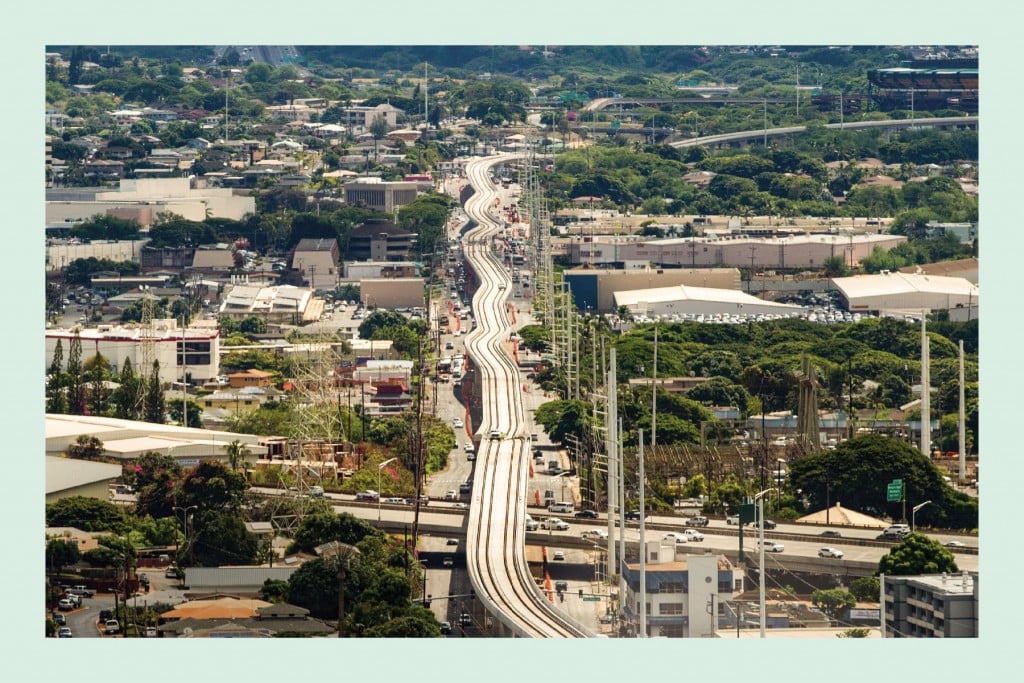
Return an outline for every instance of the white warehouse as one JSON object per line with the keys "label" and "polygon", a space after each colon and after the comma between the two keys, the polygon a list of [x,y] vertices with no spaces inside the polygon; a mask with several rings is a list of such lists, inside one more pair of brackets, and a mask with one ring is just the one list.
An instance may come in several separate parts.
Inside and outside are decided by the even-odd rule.
{"label": "white warehouse", "polygon": [[965,278],[883,271],[876,275],[867,275],[833,279],[832,283],[842,295],[850,311],[863,312],[918,314],[922,311],[928,311],[978,308],[978,286]]}
{"label": "white warehouse", "polygon": [[804,307],[767,301],[737,290],[685,286],[686,285],[646,289],[617,291],[613,295],[616,307],[626,306],[633,315],[657,316],[690,314],[742,316],[759,315],[798,315],[804,312]]}

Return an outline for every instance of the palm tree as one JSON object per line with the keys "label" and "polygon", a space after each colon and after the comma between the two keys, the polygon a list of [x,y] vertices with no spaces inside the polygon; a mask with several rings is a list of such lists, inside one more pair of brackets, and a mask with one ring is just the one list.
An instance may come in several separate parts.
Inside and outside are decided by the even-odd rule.
{"label": "palm tree", "polygon": [[237,439],[227,445],[225,452],[232,470],[237,470],[239,466],[252,452],[248,447]]}

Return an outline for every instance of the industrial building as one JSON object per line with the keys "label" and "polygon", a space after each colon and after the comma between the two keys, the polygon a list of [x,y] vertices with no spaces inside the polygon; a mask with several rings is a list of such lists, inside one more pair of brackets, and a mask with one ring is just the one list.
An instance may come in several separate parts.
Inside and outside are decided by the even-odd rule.
{"label": "industrial building", "polygon": [[665,269],[645,267],[632,269],[590,268],[577,268],[564,271],[562,275],[570,287],[577,310],[583,312],[609,313],[615,310],[614,292],[620,291],[682,285],[740,290],[741,286],[740,270],[733,268],[669,268]]}
{"label": "industrial building", "polygon": [[414,234],[402,229],[385,219],[370,219],[350,231],[348,248],[346,252],[346,260],[361,261],[402,261],[407,260]]}
{"label": "industrial building", "polygon": [[399,208],[413,202],[419,194],[420,188],[418,182],[394,181],[385,181],[375,177],[365,177],[360,180],[347,182],[342,187],[345,202],[351,206],[358,206],[391,214]]}
{"label": "industrial building", "polygon": [[360,291],[360,299],[365,306],[393,310],[397,308],[425,307],[425,278],[368,278],[359,281]]}
{"label": "industrial building", "polygon": [[323,312],[325,301],[314,297],[313,290],[286,285],[264,287],[246,284],[235,284],[225,291],[218,315],[241,319],[250,316],[255,316],[270,322],[282,322],[296,324],[318,321]]}
{"label": "industrial building", "polygon": [[298,271],[307,285],[315,290],[330,290],[336,287],[339,277],[340,252],[336,238],[305,238],[300,240],[295,247],[292,255],[291,264],[292,269]]}
{"label": "industrial building", "polygon": [[635,316],[703,316],[705,320],[710,317],[746,317],[764,315],[797,316],[806,310],[800,306],[767,301],[737,290],[681,286],[619,291],[614,292],[613,297],[616,310],[623,305]]}
{"label": "industrial building", "polygon": [[924,311],[946,310],[952,312],[957,309],[972,310],[976,319],[979,301],[977,285],[962,277],[948,277],[928,274],[883,271],[879,274],[832,279],[833,286],[839,291],[848,310],[852,312],[919,315]]}

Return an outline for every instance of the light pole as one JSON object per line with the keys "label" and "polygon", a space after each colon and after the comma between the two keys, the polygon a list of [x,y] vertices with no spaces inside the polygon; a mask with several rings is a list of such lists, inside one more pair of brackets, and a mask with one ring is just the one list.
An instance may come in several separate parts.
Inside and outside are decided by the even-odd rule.
{"label": "light pole", "polygon": [[917,505],[912,507],[912,515],[911,532],[913,532],[915,528],[915,523],[916,513],[918,510],[931,503],[932,501],[928,500],[921,503]]}
{"label": "light pole", "polygon": [[768,488],[756,494],[754,498],[757,508],[759,543],[759,604],[760,636],[763,640],[766,636],[765,589],[764,562],[764,515],[763,511],[764,505],[763,496],[768,493],[776,489],[774,488]]}
{"label": "light pole", "polygon": [[[175,517],[177,520],[177,512],[182,510],[182,522],[185,546],[187,547],[188,541],[188,528],[189,510],[194,510],[198,509],[198,505],[190,505],[188,506],[173,506],[172,509],[175,513]],[[180,559],[178,556],[178,549],[176,548],[175,560],[180,568]]]}
{"label": "light pole", "polygon": [[397,456],[384,461],[378,465],[378,488],[377,492],[378,512],[378,522],[381,522],[381,472],[383,467],[398,460]]}

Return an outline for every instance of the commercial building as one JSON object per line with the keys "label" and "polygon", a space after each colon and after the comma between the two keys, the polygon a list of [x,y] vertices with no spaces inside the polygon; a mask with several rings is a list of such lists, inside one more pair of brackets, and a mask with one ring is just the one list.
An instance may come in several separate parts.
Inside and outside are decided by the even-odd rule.
{"label": "commercial building", "polygon": [[360,292],[360,300],[368,307],[373,307],[389,309],[421,307],[425,307],[425,278],[373,278],[359,280]]}
{"label": "commercial building", "polygon": [[[711,637],[715,635],[722,603],[743,592],[743,570],[735,568],[724,555],[686,555],[684,559],[676,560],[674,544],[658,541],[646,542],[647,560],[645,570],[647,636],[652,637]],[[640,564],[622,562],[620,589],[622,620],[627,632],[635,633],[639,623],[640,607]]]}
{"label": "commercial building", "polygon": [[885,637],[911,638],[915,637],[966,638],[978,636],[978,574],[965,571],[959,574],[946,574],[911,576],[884,576],[884,591]]}
{"label": "commercial building", "polygon": [[340,252],[336,238],[304,238],[299,241],[292,254],[291,264],[292,270],[298,270],[307,285],[315,290],[331,290],[335,288],[339,278]]}
{"label": "commercial building", "polygon": [[650,239],[637,236],[619,237],[597,236],[570,240],[565,246],[566,257],[571,264],[588,264],[596,266],[620,267],[633,263],[654,264],[665,267],[730,267],[759,270],[821,269],[828,258],[841,257],[849,267],[856,266],[877,248],[889,250],[906,241],[906,236],[883,234],[802,233],[775,237],[765,237],[742,234],[725,233],[713,236],[659,239]]}
{"label": "commercial building", "polygon": [[63,498],[77,496],[88,497],[106,501],[110,498],[110,487],[122,473],[121,465],[57,457],[48,455],[45,466],[46,504],[52,503]]}
{"label": "commercial building", "polygon": [[270,322],[284,322],[294,324],[313,322],[319,319],[324,309],[324,300],[315,298],[311,289],[284,285],[264,287],[246,284],[236,284],[225,290],[219,310],[219,315],[240,319],[250,316],[255,316]]}
{"label": "commercial building", "polygon": [[251,196],[237,195],[230,189],[212,188],[193,188],[189,178],[147,178],[143,179],[121,179],[116,192],[105,188],[52,188],[46,190],[45,221],[46,226],[61,225],[83,221],[96,215],[110,215],[125,219],[134,219],[144,227],[151,226],[156,216],[163,212],[170,212],[190,221],[204,221],[208,216],[238,220],[256,212],[255,198]]}
{"label": "commercial building", "polygon": [[83,363],[97,354],[102,355],[114,369],[120,370],[128,359],[136,372],[145,375],[151,373],[153,360],[159,363],[159,375],[162,382],[176,382],[188,377],[191,382],[201,383],[220,374],[220,336],[217,328],[180,328],[176,319],[153,319],[151,326],[101,324],[94,328],[50,329],[45,331],[46,368],[52,363],[57,343],[61,344],[65,368],[69,357],[69,350],[73,339],[77,336],[81,344]]}
{"label": "commercial building", "polygon": [[411,203],[416,199],[420,190],[419,183],[414,182],[396,181],[389,182],[373,177],[365,177],[360,180],[353,180],[343,185],[344,201],[349,205],[372,209],[390,214],[399,208]]}
{"label": "commercial building", "polygon": [[349,232],[349,245],[345,256],[354,261],[406,261],[415,235],[398,227],[386,219],[369,219]]}

